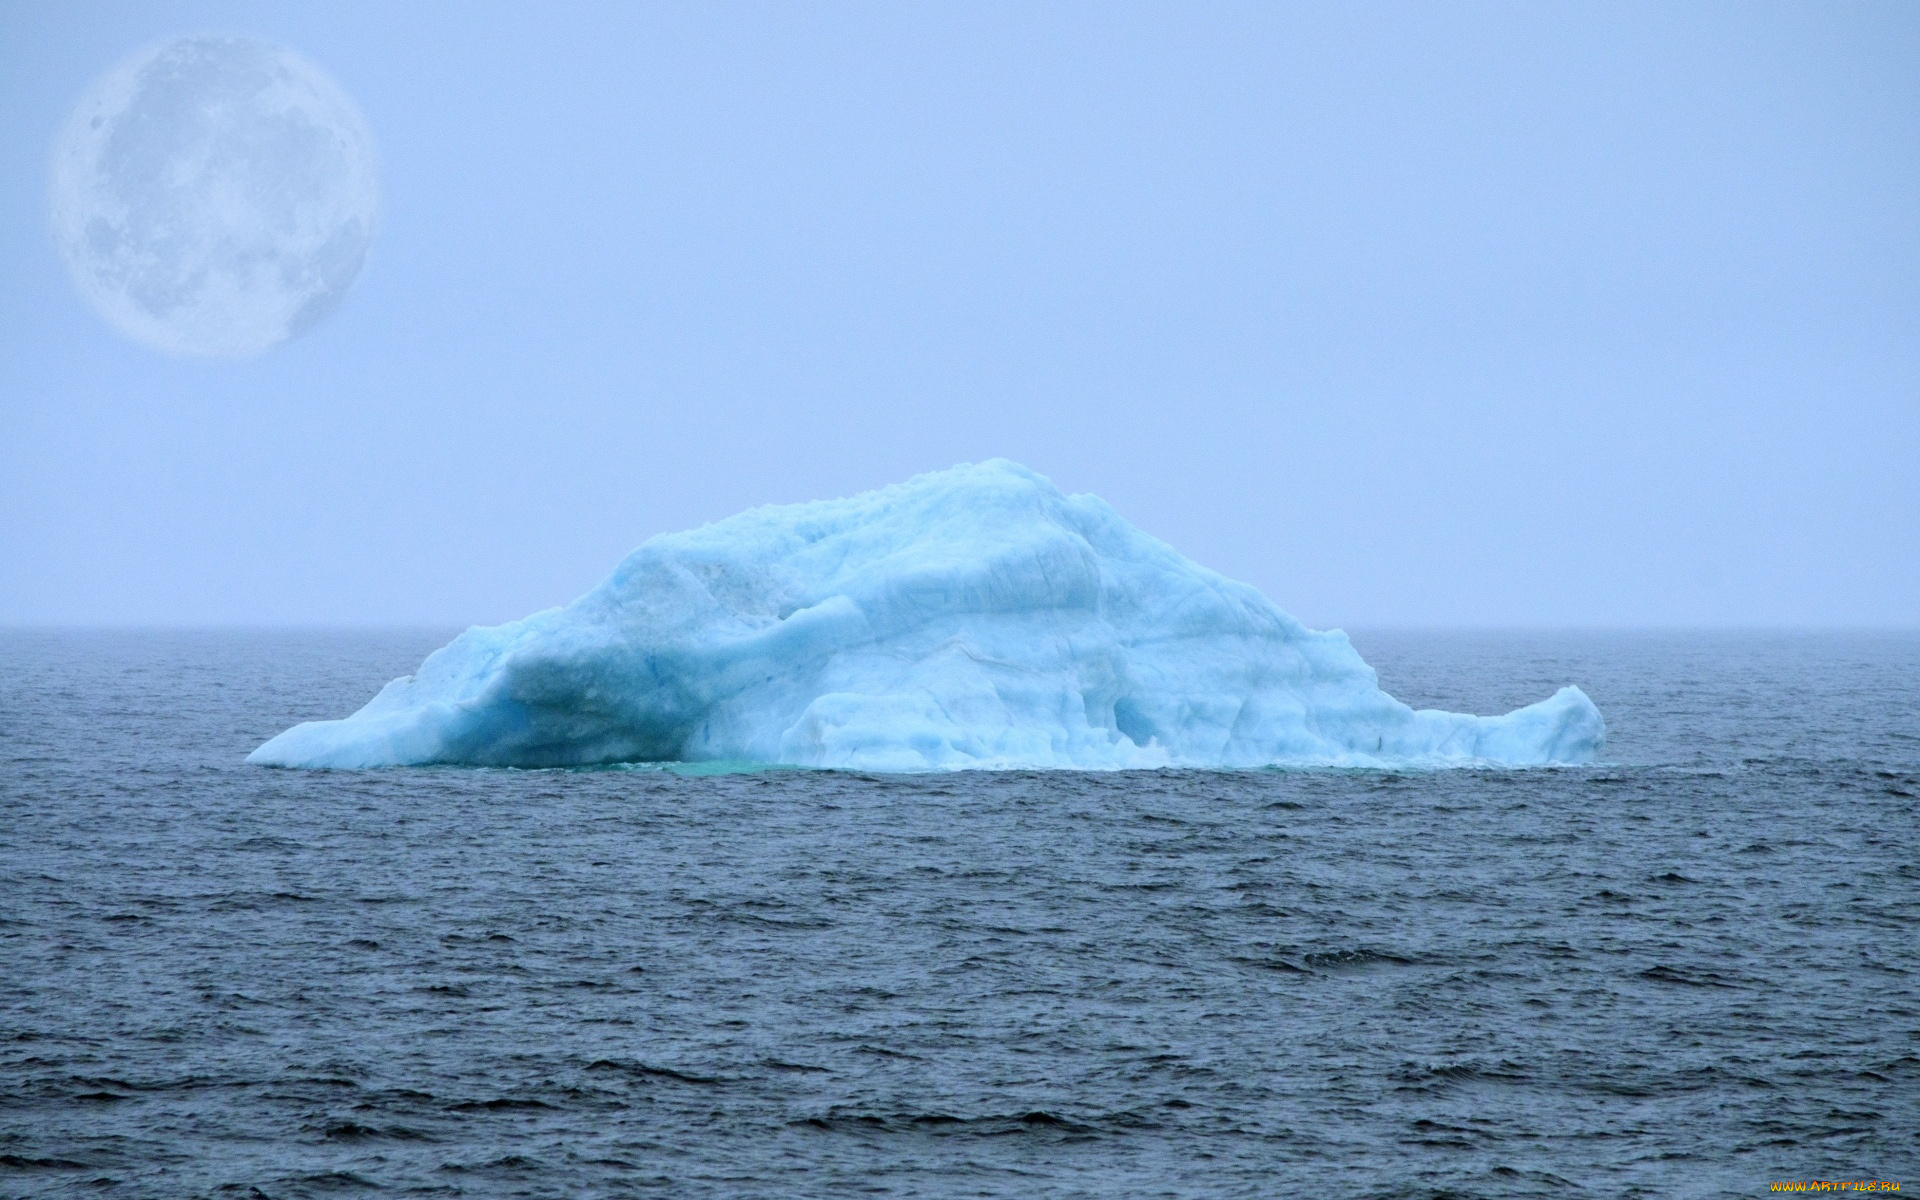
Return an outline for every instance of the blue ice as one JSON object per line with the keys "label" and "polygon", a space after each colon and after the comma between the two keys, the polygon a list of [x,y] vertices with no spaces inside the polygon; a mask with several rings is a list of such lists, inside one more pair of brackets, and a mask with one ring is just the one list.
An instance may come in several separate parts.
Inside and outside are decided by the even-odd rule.
{"label": "blue ice", "polygon": [[1592,762],[1604,744],[1604,720],[1576,686],[1500,717],[1415,710],[1387,695],[1342,632],[1311,632],[1253,588],[1205,569],[1127,523],[1096,496],[1063,494],[1045,477],[1002,459],[925,475],[852,498],[754,509],[695,530],[654,537],[625,558],[610,578],[576,602],[497,627],[469,629],[346,719],[299,724],[258,747],[248,761],[287,767],[365,768],[421,764],[563,766],[647,761],[772,763],[865,770],[1534,764]]}

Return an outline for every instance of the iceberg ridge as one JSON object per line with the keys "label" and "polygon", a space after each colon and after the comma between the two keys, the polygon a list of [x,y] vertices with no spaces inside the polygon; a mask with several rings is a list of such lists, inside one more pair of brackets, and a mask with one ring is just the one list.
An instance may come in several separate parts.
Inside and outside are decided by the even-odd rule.
{"label": "iceberg ridge", "polygon": [[496,627],[469,629],[346,719],[299,724],[258,747],[247,761],[274,766],[352,768],[434,764],[569,766],[644,761],[738,761],[882,771],[976,768],[1248,767],[1279,764],[1365,766],[1592,762],[1605,740],[1601,714],[1577,687],[1498,718],[1415,710],[1387,695],[1342,632],[1311,632],[1252,588],[1200,567],[1127,523],[1097,497],[1064,495],[1045,477],[998,459],[926,475],[846,499],[757,508],[701,528],[652,538],[626,558],[609,579],[574,603]]}

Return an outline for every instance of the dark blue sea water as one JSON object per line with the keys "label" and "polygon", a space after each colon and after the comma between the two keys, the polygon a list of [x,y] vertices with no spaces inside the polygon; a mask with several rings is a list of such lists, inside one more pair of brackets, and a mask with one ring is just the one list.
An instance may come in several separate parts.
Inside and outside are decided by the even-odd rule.
{"label": "dark blue sea water", "polygon": [[649,770],[302,773],[246,767],[244,753],[293,721],[345,714],[444,639],[444,634],[0,633],[0,1196],[195,1196],[1758,1196],[1776,1179],[1920,1181],[1920,635],[1406,634],[1355,637],[1389,690],[1419,705],[1499,712],[1577,681],[1609,719],[1611,762],[1591,768],[1514,771],[864,775],[783,771],[711,776]]}

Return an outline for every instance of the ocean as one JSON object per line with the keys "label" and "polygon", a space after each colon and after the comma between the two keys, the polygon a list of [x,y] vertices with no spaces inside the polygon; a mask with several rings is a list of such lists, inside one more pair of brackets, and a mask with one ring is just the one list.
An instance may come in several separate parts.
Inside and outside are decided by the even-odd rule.
{"label": "ocean", "polygon": [[365,1195],[776,1197],[1758,1196],[1776,1181],[1920,1180],[1920,633],[1356,632],[1388,691],[1418,706],[1497,713],[1579,683],[1610,724],[1604,764],[1519,770],[864,774],[800,771],[411,769],[338,774],[248,767],[244,754],[294,721],[346,715],[450,632],[88,632],[0,631],[0,1196],[317,1197]]}

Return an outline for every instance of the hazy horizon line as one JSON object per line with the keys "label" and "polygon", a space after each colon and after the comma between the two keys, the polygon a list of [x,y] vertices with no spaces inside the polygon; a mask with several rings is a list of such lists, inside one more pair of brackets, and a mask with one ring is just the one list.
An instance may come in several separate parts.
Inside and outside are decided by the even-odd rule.
{"label": "hazy horizon line", "polygon": [[[1378,633],[1788,633],[1855,633],[1920,634],[1920,623],[1826,623],[1792,622],[1707,624],[1679,622],[1576,623],[1572,622],[1434,622],[1412,621],[1361,622],[1321,627],[1302,621],[1317,632]],[[339,622],[270,621],[154,622],[45,622],[0,620],[0,634],[36,633],[446,633],[511,624],[513,620],[492,623],[440,621]]]}

